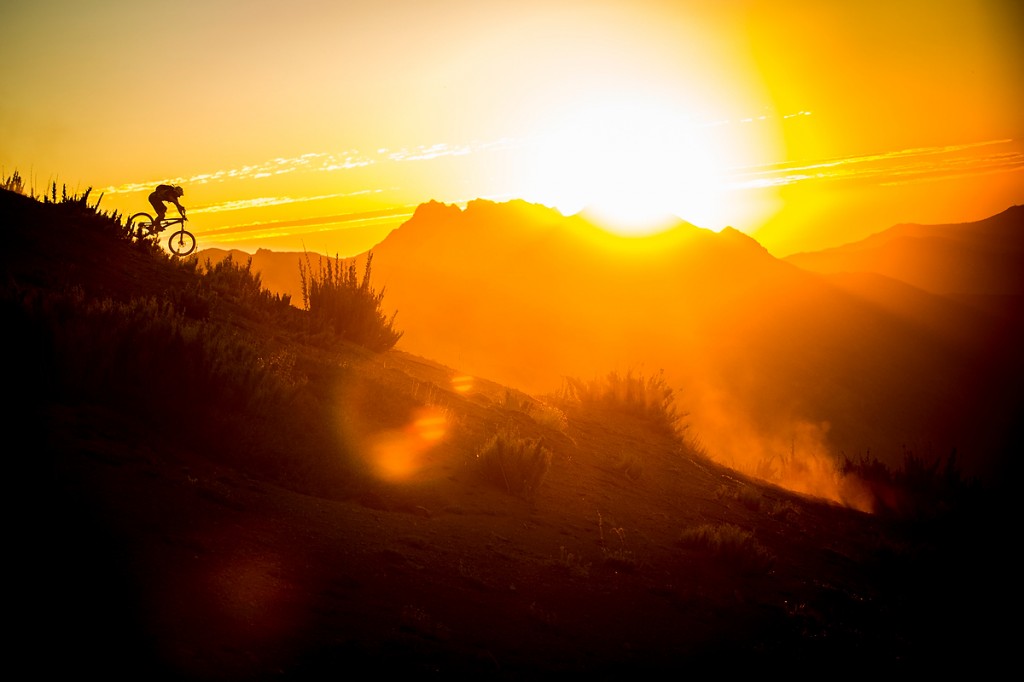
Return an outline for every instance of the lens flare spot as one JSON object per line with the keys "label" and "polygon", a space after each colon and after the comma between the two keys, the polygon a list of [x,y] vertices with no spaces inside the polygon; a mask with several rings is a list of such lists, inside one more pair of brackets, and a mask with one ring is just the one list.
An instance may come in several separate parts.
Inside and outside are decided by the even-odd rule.
{"label": "lens flare spot", "polygon": [[440,440],[446,434],[446,421],[442,414],[423,416],[416,419],[413,425],[414,429],[421,439],[428,442]]}
{"label": "lens flare spot", "polygon": [[377,435],[372,441],[370,447],[371,463],[377,476],[386,481],[397,482],[408,480],[421,470],[424,456],[431,447],[444,438],[447,433],[447,418],[438,408],[426,407],[416,412],[410,422],[404,428],[388,430]]}
{"label": "lens flare spot", "polygon": [[474,382],[474,377],[467,375],[452,377],[451,381],[453,389],[458,393],[467,393],[472,389]]}

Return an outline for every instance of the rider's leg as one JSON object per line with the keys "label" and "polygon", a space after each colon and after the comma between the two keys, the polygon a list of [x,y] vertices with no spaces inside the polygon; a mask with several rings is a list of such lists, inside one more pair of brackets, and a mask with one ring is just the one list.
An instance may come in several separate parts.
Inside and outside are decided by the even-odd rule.
{"label": "rider's leg", "polygon": [[153,226],[153,230],[157,229],[166,212],[166,208],[162,201],[158,200],[155,191],[148,196],[149,201],[155,212],[155,221]]}
{"label": "rider's leg", "polygon": [[158,220],[164,217],[164,214],[167,213],[167,208],[165,207],[163,202],[158,199],[156,191],[150,195],[150,206],[152,206]]}

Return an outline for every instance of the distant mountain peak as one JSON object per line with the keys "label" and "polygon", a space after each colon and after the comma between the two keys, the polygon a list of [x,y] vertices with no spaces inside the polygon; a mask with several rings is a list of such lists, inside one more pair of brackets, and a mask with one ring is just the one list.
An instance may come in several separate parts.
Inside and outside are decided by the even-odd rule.
{"label": "distant mountain peak", "polygon": [[746,233],[730,226],[726,226],[716,235],[722,240],[738,249],[741,248],[749,252],[758,254],[758,256],[767,257],[774,261],[777,260],[762,244],[753,237]]}
{"label": "distant mountain peak", "polygon": [[460,215],[463,211],[455,204],[446,204],[433,199],[427,202],[419,204],[414,211],[410,221],[419,220],[433,220]]}

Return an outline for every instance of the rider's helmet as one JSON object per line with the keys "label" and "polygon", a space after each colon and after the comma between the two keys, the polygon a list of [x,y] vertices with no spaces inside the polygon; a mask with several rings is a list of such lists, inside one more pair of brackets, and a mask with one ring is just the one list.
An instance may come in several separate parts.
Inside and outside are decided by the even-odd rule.
{"label": "rider's helmet", "polygon": [[174,191],[175,195],[179,197],[183,195],[184,193],[183,189],[179,186],[174,186]]}

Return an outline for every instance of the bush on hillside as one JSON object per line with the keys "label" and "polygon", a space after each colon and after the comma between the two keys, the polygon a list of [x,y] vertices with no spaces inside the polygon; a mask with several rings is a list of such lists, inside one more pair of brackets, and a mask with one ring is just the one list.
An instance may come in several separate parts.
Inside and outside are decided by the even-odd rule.
{"label": "bush on hillside", "polygon": [[245,465],[291,485],[324,486],[344,469],[329,427],[327,408],[291,356],[261,339],[213,321],[189,319],[170,301],[147,296],[125,302],[87,297],[81,289],[51,292],[0,287],[0,318],[10,330],[7,341],[18,361],[2,373],[6,388],[23,407],[51,401],[61,404],[86,405],[115,411],[162,438],[179,438],[233,465]]}
{"label": "bush on hillside", "polygon": [[618,411],[638,417],[669,433],[678,433],[684,429],[682,422],[686,415],[679,413],[675,403],[675,392],[668,384],[662,372],[648,378],[629,371],[624,375],[613,371],[606,375],[589,381],[576,378],[566,378],[558,396],[560,400],[589,407],[601,407]]}
{"label": "bush on hillside", "polygon": [[520,391],[506,388],[498,404],[504,409],[522,413],[528,416],[537,423],[563,433],[568,429],[568,421],[566,415],[561,409],[542,400],[536,399]]}
{"label": "bush on hillside", "polygon": [[769,573],[774,565],[775,557],[760,543],[755,539],[752,533],[732,524],[703,524],[682,530],[676,546],[702,551],[723,568],[750,575],[763,575]]}
{"label": "bush on hillside", "polygon": [[893,468],[873,457],[863,456],[854,461],[845,455],[839,466],[840,473],[844,476],[856,478],[872,492],[874,499],[874,512],[887,517],[920,520],[940,516],[970,501],[976,486],[975,482],[964,478],[957,464],[956,451],[952,451],[948,458],[937,458],[929,462],[905,448],[902,466]]}
{"label": "bush on hillside", "polygon": [[92,191],[91,187],[87,188],[81,195],[68,193],[67,186],[63,185],[59,200],[55,181],[48,196],[43,195],[43,203],[53,203],[64,213],[67,218],[74,218],[94,228],[98,228],[123,238],[129,237],[127,229],[122,223],[122,216],[116,211],[111,212],[101,211],[98,207],[103,197],[102,193],[91,206],[88,200]]}
{"label": "bush on hillside", "polygon": [[530,439],[522,437],[514,426],[506,425],[491,437],[482,447],[476,456],[482,474],[487,481],[511,494],[529,500],[534,498],[549,469],[552,457],[551,451],[544,446],[543,439]]}
{"label": "bush on hillside", "polygon": [[252,271],[252,256],[248,258],[245,264],[235,262],[232,253],[215,264],[208,259],[202,267],[198,269],[201,287],[208,296],[238,305],[251,316],[275,316],[289,309],[291,305],[291,297],[286,294],[274,294],[263,286],[260,272]]}
{"label": "bush on hillside", "polygon": [[6,317],[19,321],[12,339],[16,347],[31,348],[39,376],[35,379],[51,393],[72,401],[89,400],[139,410],[143,413],[186,406],[191,410],[225,403],[245,412],[285,403],[287,385],[260,368],[262,351],[252,340],[224,327],[189,319],[176,310],[172,302],[149,298],[137,298],[127,302],[88,298],[80,288],[62,292],[4,292]]}
{"label": "bush on hillside", "polygon": [[309,313],[315,326],[326,328],[345,340],[379,352],[392,348],[403,334],[394,327],[397,311],[389,317],[381,311],[384,288],[378,292],[370,286],[372,257],[371,251],[367,256],[363,276],[360,281],[354,260],[344,263],[337,257],[320,260],[316,270],[310,265],[308,254],[305,265],[300,261],[300,276],[304,307]]}

